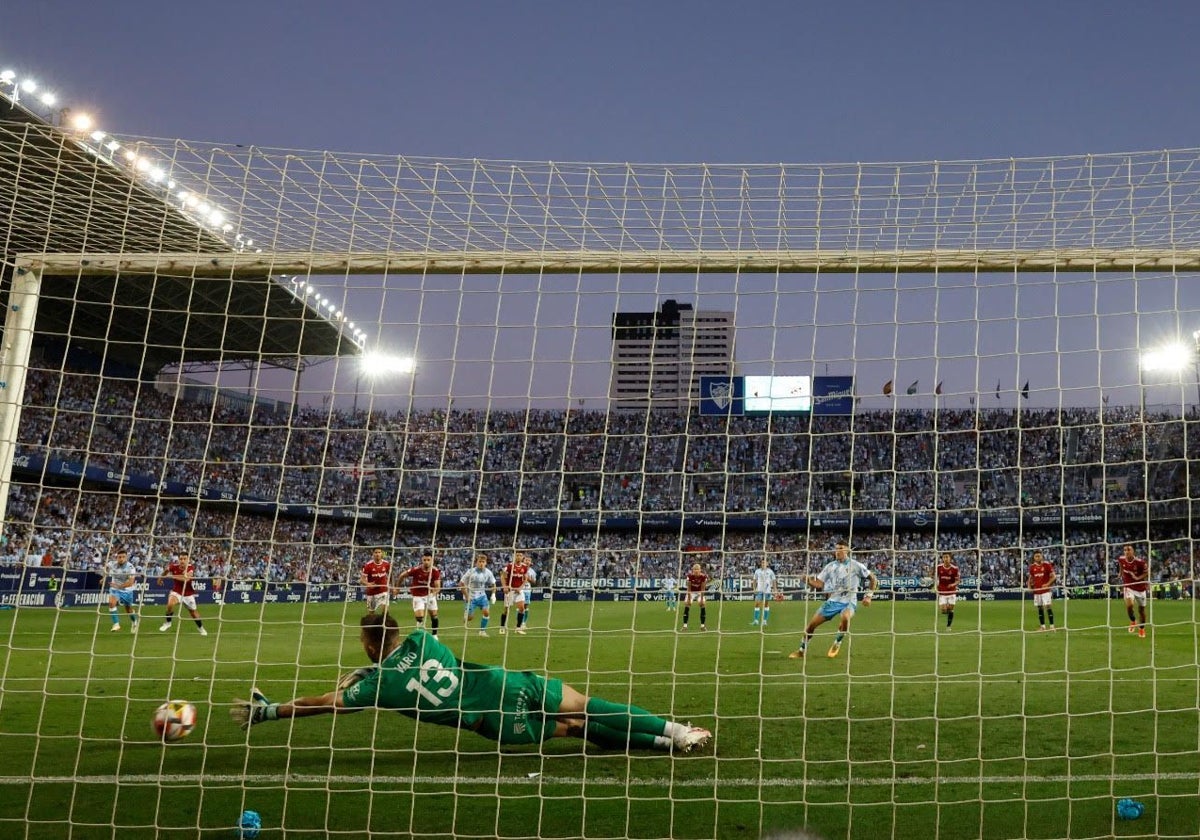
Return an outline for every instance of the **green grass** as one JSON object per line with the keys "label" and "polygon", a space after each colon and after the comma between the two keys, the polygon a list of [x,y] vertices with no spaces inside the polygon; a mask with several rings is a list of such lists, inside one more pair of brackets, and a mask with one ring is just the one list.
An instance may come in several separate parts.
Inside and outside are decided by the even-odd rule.
{"label": "green grass", "polygon": [[[1150,638],[1129,635],[1120,602],[1058,602],[1059,633],[1029,632],[1033,607],[1016,603],[961,604],[952,633],[933,632],[940,622],[931,603],[881,603],[859,612],[851,639],[835,661],[825,658],[831,627],[822,628],[805,663],[788,660],[811,604],[777,604],[766,633],[749,626],[750,604],[712,605],[706,633],[674,631],[678,618],[659,603],[559,603],[534,606],[533,628],[527,637],[463,634],[457,607],[445,607],[443,639],[467,659],[550,672],[583,691],[713,728],[716,746],[695,756],[604,753],[564,739],[533,749],[503,749],[471,733],[416,724],[390,712],[264,724],[245,737],[226,716],[229,701],[255,683],[276,700],[328,691],[338,674],[364,663],[357,642],[358,605],[281,605],[208,608],[206,639],[186,620],[160,635],[156,612],[139,635],[108,633],[108,617],[88,609],[0,611],[0,837],[234,837],[231,827],[244,807],[262,813],[266,837],[757,837],[764,831],[806,826],[826,837],[1192,837],[1200,835],[1200,673],[1193,603],[1154,603]],[[164,748],[150,735],[150,713],[167,697],[192,700],[202,719],[190,740]],[[1114,800],[1127,795],[1147,803],[1141,821],[1116,822]]]}

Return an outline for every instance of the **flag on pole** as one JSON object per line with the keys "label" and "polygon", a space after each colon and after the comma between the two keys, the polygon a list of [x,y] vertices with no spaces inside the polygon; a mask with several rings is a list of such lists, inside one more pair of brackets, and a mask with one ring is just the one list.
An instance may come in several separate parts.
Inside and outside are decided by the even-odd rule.
{"label": "flag on pole", "polygon": [[893,380],[889,380],[883,385],[882,392],[884,395],[891,396],[893,392]]}
{"label": "flag on pole", "polygon": [[919,380],[915,380],[906,390],[906,395],[913,395],[917,393],[919,382]]}
{"label": "flag on pole", "polygon": [[942,388],[943,382],[939,381],[935,388],[934,394],[938,396],[942,395]]}
{"label": "flag on pole", "polygon": [[1030,383],[1028,379],[1022,389],[1021,395],[1026,401],[1029,397],[1029,393]]}
{"label": "flag on pole", "polygon": [[995,396],[998,401],[1001,397],[1000,392],[1001,383],[998,379],[995,391]]}

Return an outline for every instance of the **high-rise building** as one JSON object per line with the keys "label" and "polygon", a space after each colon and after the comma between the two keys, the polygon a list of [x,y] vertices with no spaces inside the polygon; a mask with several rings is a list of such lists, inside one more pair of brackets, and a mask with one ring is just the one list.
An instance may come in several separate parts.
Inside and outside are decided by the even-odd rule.
{"label": "high-rise building", "polygon": [[613,345],[610,405],[617,409],[658,409],[691,410],[699,401],[699,376],[704,375],[732,375],[734,366],[734,316],[732,312],[698,311],[690,304],[669,299],[655,312],[616,312],[613,319]]}

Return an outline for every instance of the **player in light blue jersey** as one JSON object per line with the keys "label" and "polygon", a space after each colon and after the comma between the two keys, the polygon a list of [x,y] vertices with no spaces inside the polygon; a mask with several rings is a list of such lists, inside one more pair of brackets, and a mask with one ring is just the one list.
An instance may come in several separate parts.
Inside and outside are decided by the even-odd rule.
{"label": "player in light blue jersey", "polygon": [[111,632],[118,632],[121,628],[118,611],[118,605],[123,605],[126,613],[130,615],[131,632],[137,633],[138,623],[138,616],[134,608],[138,571],[129,558],[126,550],[119,548],[105,566],[107,581],[109,612],[112,623]]}
{"label": "player in light blue jersey", "polygon": [[667,611],[676,611],[678,602],[678,581],[674,576],[670,575],[662,579],[661,585],[665,595],[666,607]]}
{"label": "player in light blue jersey", "polygon": [[848,543],[840,539],[835,546],[835,559],[829,563],[815,576],[806,576],[806,585],[826,593],[826,600],[813,616],[805,630],[805,636],[797,650],[789,654],[789,658],[798,659],[805,657],[807,645],[820,625],[834,618],[841,618],[834,641],[827,654],[831,659],[837,656],[856,610],[859,592],[865,583],[869,588],[863,594],[862,602],[865,607],[870,605],[873,592],[878,588],[878,579],[866,566],[850,557]]}
{"label": "player in light blue jersey", "polygon": [[528,627],[529,623],[533,584],[537,581],[538,573],[531,565],[528,569],[522,588],[526,607],[525,611],[524,626]]}
{"label": "player in light blue jersey", "polygon": [[496,579],[492,571],[488,568],[488,557],[480,552],[475,559],[475,566],[464,573],[460,581],[460,589],[466,602],[465,617],[465,625],[469,627],[475,610],[479,608],[481,615],[480,636],[487,636],[487,629],[490,615],[489,604],[494,604],[496,599]]}
{"label": "player in light blue jersey", "polygon": [[770,568],[768,558],[764,557],[761,562],[760,567],[753,572],[754,591],[754,608],[752,626],[759,626],[766,627],[769,618],[771,599],[780,597],[775,571]]}

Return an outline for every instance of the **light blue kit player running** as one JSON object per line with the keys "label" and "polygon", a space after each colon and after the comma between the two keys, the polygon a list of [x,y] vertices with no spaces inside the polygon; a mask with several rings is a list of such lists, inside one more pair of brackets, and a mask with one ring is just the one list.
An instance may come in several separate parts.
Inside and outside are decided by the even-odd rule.
{"label": "light blue kit player running", "polygon": [[789,654],[789,658],[799,659],[805,656],[808,643],[820,625],[835,618],[841,618],[834,641],[827,654],[830,659],[837,656],[857,607],[858,593],[864,585],[869,586],[862,599],[863,606],[870,606],[873,591],[878,588],[878,579],[866,566],[850,557],[848,542],[840,540],[836,543],[834,560],[826,565],[816,576],[809,576],[804,580],[808,586],[827,593],[826,600],[813,616],[805,630],[805,636],[797,650]]}
{"label": "light blue kit player running", "polygon": [[136,587],[138,571],[129,558],[126,550],[118,549],[105,565],[107,580],[109,612],[112,623],[111,632],[118,632],[121,628],[118,610],[118,605],[122,605],[130,618],[131,632],[137,633],[138,623],[138,616],[134,608],[137,591]]}
{"label": "light blue kit player running", "polygon": [[481,553],[476,555],[474,567],[465,572],[460,581],[460,589],[466,602],[465,617],[465,625],[469,626],[476,609],[480,610],[481,614],[480,636],[487,636],[487,630],[490,614],[489,605],[495,603],[496,579],[494,574],[488,567],[488,557]]}

